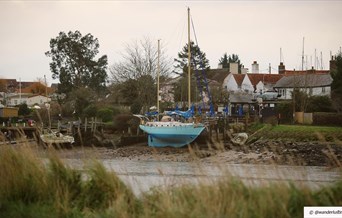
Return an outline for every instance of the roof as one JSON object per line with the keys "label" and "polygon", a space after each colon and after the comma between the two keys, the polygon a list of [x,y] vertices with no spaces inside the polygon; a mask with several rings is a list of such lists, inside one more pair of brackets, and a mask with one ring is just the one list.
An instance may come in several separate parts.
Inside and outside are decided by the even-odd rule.
{"label": "roof", "polygon": [[41,82],[18,82],[21,84],[21,88],[23,89],[27,87],[33,86],[33,85]]}
{"label": "roof", "polygon": [[331,72],[328,70],[318,70],[312,69],[310,70],[304,70],[300,71],[299,69],[299,71],[293,70],[286,70],[284,71],[285,75],[298,75],[313,74],[328,74]]}
{"label": "roof", "polygon": [[231,93],[229,96],[229,101],[232,103],[255,103],[251,100],[253,99],[253,95],[252,94],[244,93]]}
{"label": "roof", "polygon": [[333,80],[330,74],[306,74],[304,75],[296,75],[286,76],[282,78],[278,81],[274,87],[277,88],[285,88],[302,87],[321,87],[330,86]]}
{"label": "roof", "polygon": [[222,84],[224,80],[230,73],[228,70],[229,69],[210,69],[210,70],[206,72],[206,75],[208,79],[217,81],[218,82]]}
{"label": "roof", "polygon": [[238,86],[241,86],[244,78],[246,74],[233,74],[233,76]]}
{"label": "roof", "polygon": [[0,79],[0,82],[4,84],[5,84],[6,88],[6,92],[15,92],[15,90],[17,86],[18,83],[17,83],[16,79]]}
{"label": "roof", "polygon": [[247,74],[253,86],[256,86],[260,81],[264,83],[262,84],[276,84],[277,81],[281,79],[285,75],[277,74],[262,74],[250,73],[248,74]]}
{"label": "roof", "polygon": [[[40,82],[26,82],[26,85],[29,85],[25,87],[22,87],[21,92],[24,93],[41,94],[50,93],[48,94],[53,93],[53,89],[49,87],[47,87],[43,84]],[[17,92],[19,91],[18,89]]]}

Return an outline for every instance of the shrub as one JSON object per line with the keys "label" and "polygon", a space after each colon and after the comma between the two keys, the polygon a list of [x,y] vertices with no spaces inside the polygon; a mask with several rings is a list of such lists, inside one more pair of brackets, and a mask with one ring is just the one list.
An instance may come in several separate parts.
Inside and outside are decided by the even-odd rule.
{"label": "shrub", "polygon": [[113,111],[111,109],[107,108],[103,108],[103,109],[98,110],[97,115],[97,117],[101,118],[103,122],[107,122],[112,120],[113,116]]}
{"label": "shrub", "polygon": [[311,96],[308,100],[308,105],[306,111],[307,112],[332,112],[333,110],[332,106],[332,102],[330,98],[327,96]]}
{"label": "shrub", "polygon": [[91,104],[91,105],[88,106],[84,109],[83,114],[85,117],[95,117],[97,114],[97,108],[96,106]]}
{"label": "shrub", "polygon": [[313,114],[313,124],[316,125],[329,125],[342,126],[342,113],[323,113],[318,112]]}
{"label": "shrub", "polygon": [[281,123],[291,123],[293,119],[293,106],[292,102],[283,102],[281,103],[276,105],[277,114],[278,113],[282,114],[281,115]]}
{"label": "shrub", "polygon": [[123,131],[127,131],[128,127],[129,127],[129,123],[128,123],[132,118],[133,116],[129,114],[120,114],[114,117],[114,128],[119,131],[121,132]]}
{"label": "shrub", "polygon": [[131,113],[135,114],[139,114],[142,108],[142,104],[138,101],[135,101],[131,106]]}

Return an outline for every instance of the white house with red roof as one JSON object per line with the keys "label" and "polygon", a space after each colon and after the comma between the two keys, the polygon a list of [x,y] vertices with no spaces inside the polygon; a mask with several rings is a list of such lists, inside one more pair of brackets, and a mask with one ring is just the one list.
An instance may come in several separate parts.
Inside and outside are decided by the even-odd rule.
{"label": "white house with red roof", "polygon": [[273,91],[273,88],[277,81],[283,77],[285,75],[275,74],[259,74],[248,73],[246,74],[229,74],[225,80],[224,79],[223,87],[227,89],[227,91],[239,92],[252,93],[257,93],[269,91]]}

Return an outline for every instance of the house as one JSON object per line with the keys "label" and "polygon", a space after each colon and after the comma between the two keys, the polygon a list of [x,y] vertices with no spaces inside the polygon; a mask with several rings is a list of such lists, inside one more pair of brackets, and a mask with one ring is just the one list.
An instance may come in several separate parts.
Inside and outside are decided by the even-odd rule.
{"label": "house", "polygon": [[272,91],[276,83],[280,78],[284,77],[284,75],[276,74],[266,74],[252,73],[249,73],[245,74],[232,74],[228,75],[226,79],[223,82],[223,87],[227,89],[229,91],[235,92],[256,93],[264,92],[268,91]]}
{"label": "house", "polygon": [[279,99],[292,99],[292,93],[294,89],[298,89],[303,90],[310,96],[316,95],[320,96],[325,95],[330,97],[331,91],[331,84],[333,80],[330,74],[326,73],[322,73],[318,74],[314,73],[315,74],[297,74],[289,75],[285,76],[278,81],[274,87],[274,88],[278,90],[278,94],[280,95]]}
{"label": "house", "polygon": [[51,102],[51,98],[41,95],[36,95],[28,93],[23,93],[21,94],[12,94],[7,96],[7,105],[10,106],[16,106],[21,104],[24,103],[31,107],[35,105],[42,105],[47,102]]}

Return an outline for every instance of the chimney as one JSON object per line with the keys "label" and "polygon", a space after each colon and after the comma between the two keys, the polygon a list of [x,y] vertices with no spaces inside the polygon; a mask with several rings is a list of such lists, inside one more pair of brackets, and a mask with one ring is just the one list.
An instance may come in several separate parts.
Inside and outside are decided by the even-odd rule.
{"label": "chimney", "polygon": [[252,65],[252,73],[259,73],[259,63],[258,65],[257,61],[254,61]]}
{"label": "chimney", "polygon": [[280,74],[284,74],[285,72],[285,64],[284,66],[283,62],[280,62],[279,66],[278,67],[278,73]]}
{"label": "chimney", "polygon": [[248,68],[245,68],[244,65],[242,65],[241,70],[241,74],[247,74],[248,72]]}
{"label": "chimney", "polygon": [[238,74],[238,63],[229,63],[230,68],[230,72],[233,74]]}
{"label": "chimney", "polygon": [[336,56],[334,59],[334,56],[331,56],[331,60],[329,62],[329,68],[330,72],[331,72],[337,69],[336,64]]}

